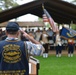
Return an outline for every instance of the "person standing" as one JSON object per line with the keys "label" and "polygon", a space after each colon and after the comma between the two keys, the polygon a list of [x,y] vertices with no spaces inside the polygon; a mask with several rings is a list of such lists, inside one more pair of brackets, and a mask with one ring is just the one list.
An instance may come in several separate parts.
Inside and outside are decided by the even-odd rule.
{"label": "person standing", "polygon": [[61,39],[59,34],[59,30],[57,33],[56,31],[56,57],[61,57],[62,49],[62,44]]}
{"label": "person standing", "polygon": [[69,38],[68,41],[68,57],[73,57],[74,49],[74,45],[75,47],[74,43],[74,39],[73,38]]}
{"label": "person standing", "polygon": [[40,37],[40,41],[44,48],[45,48],[45,52],[43,53],[43,57],[46,58],[48,57],[48,41],[49,43],[48,39],[48,35],[45,29],[42,31],[42,33]]}
{"label": "person standing", "polygon": [[[14,22],[9,22],[6,27],[6,32],[7,38],[5,40],[1,41],[0,42],[0,74],[3,75],[29,75],[29,69],[28,64],[27,53],[34,55],[42,55],[43,51],[44,51],[44,47],[40,44],[41,43],[37,41],[26,33],[25,31],[21,30],[19,30],[19,26],[18,23]],[[28,38],[29,41],[25,41],[25,43],[19,39],[18,38],[20,31],[22,33],[24,37]]]}

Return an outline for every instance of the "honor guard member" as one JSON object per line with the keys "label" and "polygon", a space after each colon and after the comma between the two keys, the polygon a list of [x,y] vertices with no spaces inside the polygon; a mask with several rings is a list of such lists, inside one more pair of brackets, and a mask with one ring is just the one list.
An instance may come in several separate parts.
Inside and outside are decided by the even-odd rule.
{"label": "honor guard member", "polygon": [[[0,75],[29,75],[28,61],[26,56],[26,52],[27,52],[33,55],[41,55],[43,53],[44,49],[42,45],[37,41],[33,38],[28,35],[27,33],[22,30],[19,30],[19,26],[18,23],[14,22],[9,22],[6,27],[6,32],[7,38],[5,40],[1,41],[0,42]],[[19,33],[22,32],[24,37],[28,38],[29,41],[26,41],[25,43],[22,41],[18,39]]]}
{"label": "honor guard member", "polygon": [[61,38],[59,32],[60,31],[56,32],[56,57],[61,57],[62,49],[62,45]]}
{"label": "honor guard member", "polygon": [[44,48],[45,48],[45,52],[43,53],[43,57],[46,58],[48,57],[48,35],[45,29],[46,28],[44,28],[42,33],[40,37],[40,41]]}
{"label": "honor guard member", "polygon": [[73,38],[69,38],[68,41],[68,57],[73,57],[74,50],[75,42],[74,44],[74,39]]}

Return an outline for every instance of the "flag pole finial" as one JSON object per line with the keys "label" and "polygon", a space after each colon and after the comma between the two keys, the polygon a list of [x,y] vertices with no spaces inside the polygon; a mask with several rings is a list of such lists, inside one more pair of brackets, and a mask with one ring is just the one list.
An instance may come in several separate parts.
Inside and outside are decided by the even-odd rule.
{"label": "flag pole finial", "polygon": [[42,8],[44,9],[44,4],[42,4]]}

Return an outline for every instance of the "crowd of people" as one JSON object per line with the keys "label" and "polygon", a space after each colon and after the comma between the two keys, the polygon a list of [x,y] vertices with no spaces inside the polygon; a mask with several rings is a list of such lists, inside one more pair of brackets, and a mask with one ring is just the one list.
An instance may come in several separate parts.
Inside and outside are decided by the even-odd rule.
{"label": "crowd of people", "polygon": [[[51,48],[50,44],[52,43],[54,47],[54,48],[56,51],[56,57],[61,57],[62,55],[63,45],[66,43],[61,40],[66,40],[67,41],[66,46],[67,44],[67,48],[65,49],[68,49],[68,57],[73,57],[75,45],[74,40],[73,38],[67,39],[63,39],[60,35],[60,31],[55,33],[51,33],[50,31],[53,31],[49,28],[47,31],[46,28],[44,28],[41,30],[40,30],[39,26],[38,28],[35,32],[34,29],[30,29],[27,31],[26,29],[25,32],[26,32],[33,38],[41,43],[45,49],[44,54],[43,52],[43,57],[46,58],[48,57],[48,52],[49,52],[48,48],[50,47]],[[5,40],[7,36],[5,33],[6,32],[1,30],[3,29],[0,29],[0,40]],[[21,33],[19,39],[21,39],[23,41],[29,41],[27,37],[26,39]],[[49,31],[50,33],[51,34],[48,33]],[[52,41],[53,42],[50,41],[51,39]],[[51,36],[50,37],[50,35],[51,35]]]}

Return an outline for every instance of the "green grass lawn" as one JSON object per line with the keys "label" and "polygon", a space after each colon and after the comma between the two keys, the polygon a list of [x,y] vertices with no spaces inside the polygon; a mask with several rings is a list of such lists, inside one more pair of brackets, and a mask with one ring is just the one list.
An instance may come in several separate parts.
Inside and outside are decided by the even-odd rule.
{"label": "green grass lawn", "polygon": [[39,75],[76,75],[76,56],[72,57],[63,56],[58,58],[58,57],[53,56],[55,55],[51,55],[47,58],[43,58],[42,56],[35,56],[35,58],[37,58],[40,62],[40,64]]}

